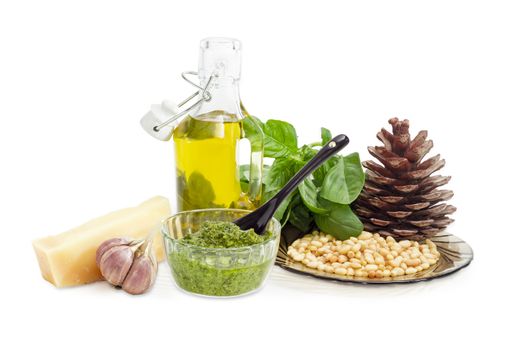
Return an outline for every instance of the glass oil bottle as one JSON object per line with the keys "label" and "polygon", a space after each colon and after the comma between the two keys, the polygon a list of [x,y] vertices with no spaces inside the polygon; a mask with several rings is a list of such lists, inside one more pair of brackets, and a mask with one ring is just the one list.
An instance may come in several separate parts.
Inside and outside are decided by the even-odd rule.
{"label": "glass oil bottle", "polygon": [[[225,38],[210,38],[200,41],[200,57],[198,74],[202,85],[207,87],[201,91],[203,101],[196,110],[191,111],[174,129],[173,136],[175,153],[177,197],[178,211],[220,207],[253,209],[258,205],[261,195],[261,183],[263,155],[262,130],[250,118],[241,104],[239,96],[240,63],[241,45],[238,40]],[[238,149],[241,139],[246,137],[245,129],[249,128],[248,138],[251,148],[248,172],[249,181],[243,192],[240,182],[240,167],[238,163]]]}

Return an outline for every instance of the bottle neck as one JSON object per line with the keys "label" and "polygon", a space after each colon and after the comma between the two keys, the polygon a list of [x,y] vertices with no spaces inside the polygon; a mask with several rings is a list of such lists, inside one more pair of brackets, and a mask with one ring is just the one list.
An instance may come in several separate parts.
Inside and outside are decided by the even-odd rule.
{"label": "bottle neck", "polygon": [[[239,118],[243,118],[240,108],[239,85],[239,80],[226,77],[222,77],[213,79],[208,89],[211,97],[210,101],[204,102],[200,107],[196,113],[195,116],[201,115],[216,111],[224,111],[225,113],[235,115]],[[201,87],[206,85],[207,80],[203,79]]]}

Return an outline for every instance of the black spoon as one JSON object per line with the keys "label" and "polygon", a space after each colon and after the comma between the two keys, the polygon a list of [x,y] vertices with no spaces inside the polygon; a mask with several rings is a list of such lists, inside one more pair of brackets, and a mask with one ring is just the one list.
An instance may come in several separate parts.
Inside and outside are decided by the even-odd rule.
{"label": "black spoon", "polygon": [[263,234],[269,222],[277,209],[286,197],[292,193],[302,181],[323,163],[342,149],[349,143],[349,139],[344,133],[336,136],[331,140],[322,148],[318,152],[299,172],[295,174],[281,190],[272,198],[256,210],[238,219],[234,223],[244,230],[253,229],[258,234]]}

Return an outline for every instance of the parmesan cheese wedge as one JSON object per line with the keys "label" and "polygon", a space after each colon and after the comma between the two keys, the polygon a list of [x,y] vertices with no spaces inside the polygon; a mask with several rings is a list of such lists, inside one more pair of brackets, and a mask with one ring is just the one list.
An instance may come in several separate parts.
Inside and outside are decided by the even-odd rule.
{"label": "parmesan cheese wedge", "polygon": [[[138,239],[146,237],[149,232],[157,227],[159,232],[160,222],[171,214],[170,204],[167,198],[158,196],[150,199],[135,207],[122,209],[92,220],[82,225],[63,233],[34,240],[33,245],[43,278],[58,287],[72,286],[90,283],[103,279],[95,261],[97,247],[105,240],[118,237],[126,237]],[[161,234],[156,235],[154,242],[155,251],[159,262],[165,258]]]}

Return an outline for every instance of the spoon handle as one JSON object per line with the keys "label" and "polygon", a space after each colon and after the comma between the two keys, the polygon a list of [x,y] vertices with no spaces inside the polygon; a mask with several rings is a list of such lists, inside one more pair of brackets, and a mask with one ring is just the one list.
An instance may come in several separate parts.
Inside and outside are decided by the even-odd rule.
{"label": "spoon handle", "polygon": [[276,211],[283,201],[288,196],[297,188],[300,183],[323,163],[346,146],[349,142],[349,138],[345,135],[341,134],[336,136],[331,140],[322,148],[318,152],[304,167],[297,172],[277,194],[259,208],[234,222],[243,230],[253,228],[256,233],[261,234],[265,231],[266,226]]}

